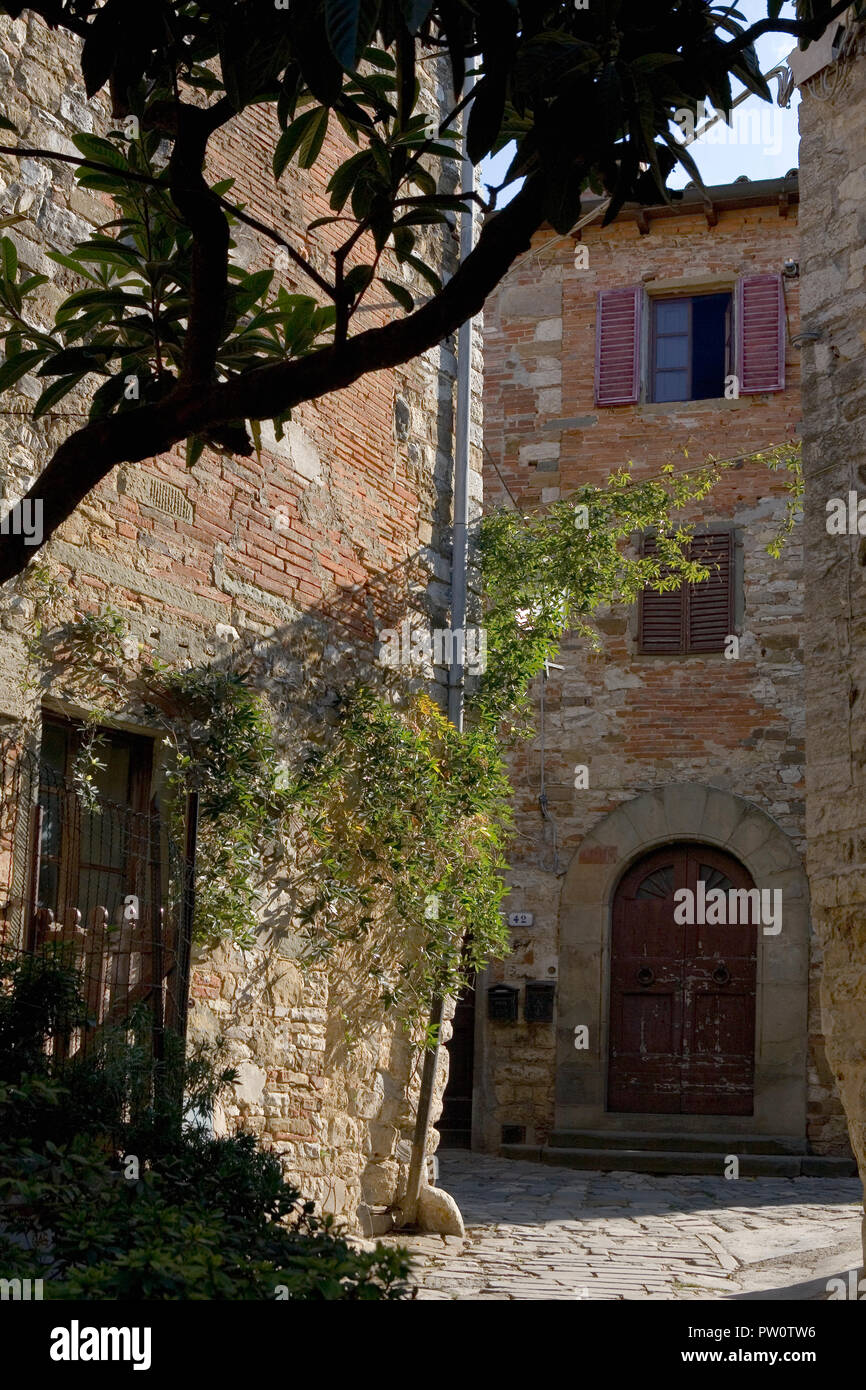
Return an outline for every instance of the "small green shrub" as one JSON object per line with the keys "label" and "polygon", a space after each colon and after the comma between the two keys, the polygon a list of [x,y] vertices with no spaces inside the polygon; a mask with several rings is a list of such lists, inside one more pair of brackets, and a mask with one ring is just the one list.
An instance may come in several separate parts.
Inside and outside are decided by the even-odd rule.
{"label": "small green shrub", "polygon": [[262,1151],[252,1135],[215,1139],[189,1117],[205,1114],[232,1073],[218,1070],[215,1057],[201,1050],[189,1060],[174,1053],[157,1069],[149,1056],[147,1032],[140,1018],[104,1037],[83,1061],[55,1062],[49,1051],[50,1039],[83,1023],[85,1012],[74,972],[60,951],[47,951],[35,957],[0,957],[0,1270],[5,1278],[41,1278],[48,1299],[121,1300],[303,1299],[324,1300],[395,1300],[407,1297],[405,1252],[381,1247],[359,1252],[284,1181],[277,1157]]}

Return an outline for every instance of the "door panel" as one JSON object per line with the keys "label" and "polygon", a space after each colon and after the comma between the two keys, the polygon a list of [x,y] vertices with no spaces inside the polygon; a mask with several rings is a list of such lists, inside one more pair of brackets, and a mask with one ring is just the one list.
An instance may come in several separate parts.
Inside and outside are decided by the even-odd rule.
{"label": "door panel", "polygon": [[687,887],[696,895],[700,880],[706,892],[754,887],[745,869],[731,857],[706,847],[676,845],[648,856],[625,875],[614,900],[612,931],[608,1107],[614,1111],[653,1113],[752,1114],[753,1098],[757,924],[675,923],[674,892]]}

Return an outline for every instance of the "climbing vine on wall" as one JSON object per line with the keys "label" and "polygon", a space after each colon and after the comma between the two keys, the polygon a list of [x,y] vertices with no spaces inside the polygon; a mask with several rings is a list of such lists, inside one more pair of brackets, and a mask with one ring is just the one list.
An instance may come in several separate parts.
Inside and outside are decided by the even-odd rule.
{"label": "climbing vine on wall", "polygon": [[[589,486],[535,514],[501,510],[486,517],[477,532],[488,652],[486,670],[467,697],[465,729],[458,733],[433,699],[407,679],[394,685],[371,661],[367,679],[353,679],[337,692],[326,719],[310,720],[300,744],[284,748],[264,698],[240,669],[172,669],[139,650],[115,610],[78,614],[52,627],[48,616],[62,605],[62,591],[43,568],[29,571],[30,596],[35,605],[30,659],[59,663],[66,691],[89,710],[92,727],[130,703],[163,734],[167,754],[164,796],[177,819],[192,787],[200,796],[199,866],[195,931],[199,941],[252,944],[263,898],[279,888],[283,918],[302,934],[304,957],[316,965],[352,954],[362,968],[361,986],[375,1009],[393,1010],[410,1023],[421,1020],[434,994],[457,993],[487,960],[507,952],[508,936],[500,909],[511,820],[506,754],[511,738],[530,731],[530,687],[569,630],[599,644],[592,617],[604,605],[633,602],[647,585],[662,590],[707,578],[708,571],[689,559],[690,528],[682,518],[695,513],[727,468],[755,463],[788,473],[786,514],[767,548],[776,555],[794,523],[802,489],[797,448],[786,445],[740,460],[719,461],[637,482],[623,469],[603,487]],[[652,527],[658,540],[653,555],[641,556],[634,540]],[[95,784],[94,765],[75,771],[82,796]],[[99,760],[98,731],[83,757]]]}

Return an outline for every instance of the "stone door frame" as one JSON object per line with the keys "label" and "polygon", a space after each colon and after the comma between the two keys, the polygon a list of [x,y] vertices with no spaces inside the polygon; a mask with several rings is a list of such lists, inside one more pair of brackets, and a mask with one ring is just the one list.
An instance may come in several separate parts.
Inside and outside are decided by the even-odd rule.
{"label": "stone door frame", "polygon": [[[565,875],[560,902],[560,958],[555,1129],[784,1135],[805,1145],[810,924],[807,879],[800,859],[788,835],[757,805],[726,791],[696,783],[673,783],[638,795],[604,817],[582,841]],[[642,856],[675,840],[702,843],[728,852],[743,864],[759,889],[782,889],[782,932],[772,937],[759,930],[757,976],[754,1115],[750,1116],[665,1115],[609,1112],[606,1108],[612,903],[621,876]],[[582,1023],[589,1027],[589,1049],[577,1051],[574,1046],[574,1028]]]}

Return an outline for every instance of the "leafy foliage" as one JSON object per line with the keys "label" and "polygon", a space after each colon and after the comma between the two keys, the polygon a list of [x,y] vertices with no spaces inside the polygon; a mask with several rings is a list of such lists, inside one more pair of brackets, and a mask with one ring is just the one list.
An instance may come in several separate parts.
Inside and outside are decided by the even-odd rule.
{"label": "leafy foliage", "polygon": [[260,1300],[269,1298],[344,1301],[406,1298],[406,1258],[401,1250],[353,1248],[283,1181],[277,1157],[260,1151],[252,1135],[215,1139],[182,1118],[206,1113],[234,1073],[217,1070],[213,1056],[200,1051],[190,1059],[170,1057],[157,1077],[146,1031],[132,1024],[121,1033],[108,1034],[88,1059],[57,1064],[48,1044],[55,1033],[82,1023],[85,1011],[75,972],[56,950],[34,957],[0,956],[0,1253],[5,1277],[43,1279],[47,1299],[122,1300]]}
{"label": "leafy foliage", "polygon": [[291,825],[303,878],[299,886],[299,918],[309,926],[311,958],[324,961],[342,946],[368,946],[363,958],[369,981],[375,982],[381,1003],[418,1021],[436,995],[459,994],[472,974],[508,950],[508,936],[499,907],[504,893],[505,848],[511,820],[508,798],[511,791],[495,730],[478,727],[459,733],[429,697],[418,693],[395,703],[367,688],[359,688],[345,700],[335,732],[323,747],[312,750],[287,795],[292,805]]}
{"label": "leafy foliage", "polygon": [[280,761],[267,711],[257,693],[236,673],[199,668],[178,672],[157,664],[144,668],[145,712],[163,727],[170,752],[166,793],[178,838],[180,834],[187,793],[195,789],[200,797],[194,937],[202,943],[228,938],[240,945],[252,945],[258,893],[268,862],[278,854],[285,811],[280,786]]}
{"label": "leafy foliage", "polygon": [[[501,908],[511,816],[505,756],[512,736],[529,733],[530,687],[569,630],[598,644],[592,616],[604,605],[634,602],[645,586],[664,590],[705,579],[709,571],[687,557],[691,530],[685,518],[699,509],[726,469],[747,464],[785,472],[789,480],[786,513],[768,548],[775,555],[793,526],[802,491],[798,448],[785,444],[744,459],[708,462],[677,474],[669,464],[657,478],[636,482],[626,468],[613,475],[605,487],[589,486],[535,514],[501,510],[484,517],[477,536],[488,652],[486,670],[467,702],[466,728],[458,733],[434,702],[407,682],[390,687],[375,676],[345,684],[330,715],[290,752],[280,746],[263,698],[240,673],[197,668],[181,672],[145,660],[136,679],[143,715],[163,729],[170,752],[167,791],[178,835],[186,791],[197,788],[201,801],[195,933],[200,942],[227,938],[250,945],[264,896],[278,879],[287,893],[287,910],[306,933],[306,958],[316,964],[339,959],[346,974],[358,970],[373,1015],[385,1008],[416,1024],[436,995],[459,994],[474,972],[509,949]],[[106,658],[120,640],[116,614],[109,610],[49,629],[39,620],[48,648],[70,660],[65,677],[80,700],[92,701],[108,690],[115,707],[129,677]],[[642,557],[631,542],[651,528],[658,538],[655,553]]]}
{"label": "leafy foliage", "polygon": [[[91,423],[68,437],[31,493],[46,500],[46,537],[115,463],[158,455],[185,438],[192,464],[206,446],[250,455],[263,419],[283,423],[293,406],[425,351],[474,314],[545,219],[563,234],[577,221],[585,195],[607,193],[609,221],[628,199],[651,203],[669,197],[664,182],[678,160],[700,180],[672,118],[703,100],[729,111],[732,79],[770,100],[751,40],[772,27],[814,38],[844,5],[826,0],[801,0],[797,21],[784,20],[771,0],[766,21],[749,28],[736,8],[699,0],[595,0],[583,9],[566,0],[295,0],[278,9],[272,0],[166,0],[130,7],[126,0],[8,0],[0,9],[15,17],[27,11],[82,36],[81,65],[89,96],[109,85],[118,127],[104,136],[78,135],[78,182],[113,199],[116,215],[68,254],[53,258],[80,281],[45,328],[36,309],[44,278],[18,265],[12,238],[4,238],[0,257],[1,391],[34,372],[47,383],[32,411],[37,418],[57,410],[71,392],[85,394]],[[227,197],[231,187],[208,179],[209,143],[219,132],[236,139],[244,112],[268,106],[275,117],[272,162],[277,185],[292,170],[328,170],[329,213],[302,226],[269,227]],[[449,278],[454,252],[451,224],[476,195],[455,185],[459,122],[465,114],[468,154],[474,162],[514,141],[515,154],[503,184],[524,183],[507,207],[487,220],[469,262]],[[231,233],[241,221],[261,238],[258,268],[247,270],[231,263]],[[298,292],[262,263],[267,242],[283,248],[306,292]],[[352,334],[361,305],[384,297],[396,321]],[[17,573],[32,556],[17,537],[2,538],[0,576]],[[454,104],[438,109],[427,67],[438,59],[449,68]],[[467,64],[476,82],[470,94],[463,90]]]}
{"label": "leafy foliage", "polygon": [[[487,515],[479,531],[479,559],[484,577],[489,661],[472,706],[482,723],[497,725],[504,720],[516,729],[527,710],[529,683],[554,657],[564,633],[572,631],[599,645],[592,615],[603,605],[635,602],[644,588],[666,591],[707,578],[709,571],[687,557],[691,528],[685,517],[703,502],[726,470],[748,464],[788,473],[785,515],[767,550],[777,557],[796,520],[803,491],[799,446],[785,444],[739,459],[717,460],[677,473],[669,463],[657,477],[637,482],[626,467],[612,475],[606,488],[586,486],[535,514],[502,510]],[[640,556],[630,542],[651,529],[657,536],[655,553]]]}

